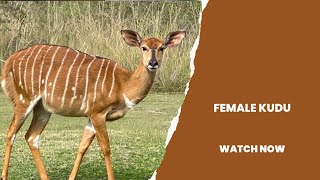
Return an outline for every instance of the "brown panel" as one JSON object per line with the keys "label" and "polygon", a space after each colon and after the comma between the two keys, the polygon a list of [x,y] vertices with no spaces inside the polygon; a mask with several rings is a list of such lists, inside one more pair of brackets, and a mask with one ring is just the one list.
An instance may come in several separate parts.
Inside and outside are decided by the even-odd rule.
{"label": "brown panel", "polygon": [[[189,92],[182,107],[182,111],[177,129],[166,150],[165,158],[158,170],[157,180],[182,179],[306,179],[319,179],[320,146],[319,141],[320,136],[319,109],[320,91],[319,84],[320,76],[319,53],[320,45],[319,26],[320,14],[318,1],[239,1],[211,0],[203,13],[203,17],[200,42],[195,61],[195,73],[191,80]],[[292,103],[292,110],[288,113],[213,113],[213,103]],[[287,146],[284,154],[267,153],[252,153],[223,154],[219,152],[218,144],[283,144]]]}

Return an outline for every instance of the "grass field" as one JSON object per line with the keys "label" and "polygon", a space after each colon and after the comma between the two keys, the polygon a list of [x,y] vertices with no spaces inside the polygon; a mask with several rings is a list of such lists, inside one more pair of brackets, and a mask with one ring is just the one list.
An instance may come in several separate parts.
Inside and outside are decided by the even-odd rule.
{"label": "grass field", "polygon": [[[115,122],[107,123],[107,126],[111,143],[111,147],[113,167],[116,179],[125,180],[135,179],[139,180],[148,179],[152,176],[153,171],[159,166],[165,152],[164,143],[171,120],[177,114],[177,110],[183,101],[184,94],[150,94],[145,100],[138,105],[123,118]],[[72,169],[83,130],[87,122],[87,118],[70,118],[53,115],[50,120],[48,125],[40,138],[40,150],[50,178],[54,180],[67,179]],[[32,156],[28,146],[24,139],[24,135],[31,121],[31,114],[18,134],[12,152],[9,173],[9,179],[39,179],[38,173]],[[85,156],[80,168],[77,179],[91,180],[106,179],[106,174],[103,156],[96,140],[95,139]],[[6,99],[4,95],[0,92],[0,149],[0,161],[2,166],[5,146],[6,132],[12,117],[12,110],[11,105]]]}

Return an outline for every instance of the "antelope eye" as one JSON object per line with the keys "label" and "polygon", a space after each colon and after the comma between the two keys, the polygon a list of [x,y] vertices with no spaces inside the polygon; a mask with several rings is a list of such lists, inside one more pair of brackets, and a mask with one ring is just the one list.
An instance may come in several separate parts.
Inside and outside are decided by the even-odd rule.
{"label": "antelope eye", "polygon": [[160,47],[159,50],[160,51],[164,51],[165,48],[164,47]]}
{"label": "antelope eye", "polygon": [[147,48],[146,47],[142,47],[142,49],[143,51],[147,51]]}

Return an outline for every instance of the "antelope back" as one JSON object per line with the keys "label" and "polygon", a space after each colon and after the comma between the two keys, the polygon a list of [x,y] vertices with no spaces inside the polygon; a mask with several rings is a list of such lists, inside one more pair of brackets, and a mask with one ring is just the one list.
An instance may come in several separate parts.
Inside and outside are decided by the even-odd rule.
{"label": "antelope back", "polygon": [[[95,110],[99,111],[103,103],[97,101],[103,99],[113,99],[112,95],[117,87],[115,87],[115,74],[117,65],[114,61],[86,54],[68,47],[51,45],[35,45],[28,48],[16,52],[8,59],[13,77],[13,82],[16,93],[13,98],[16,103],[23,105],[28,106],[35,101],[42,99],[44,107],[50,112],[65,115],[79,116],[83,115],[90,110]],[[10,89],[5,90],[10,92]]]}

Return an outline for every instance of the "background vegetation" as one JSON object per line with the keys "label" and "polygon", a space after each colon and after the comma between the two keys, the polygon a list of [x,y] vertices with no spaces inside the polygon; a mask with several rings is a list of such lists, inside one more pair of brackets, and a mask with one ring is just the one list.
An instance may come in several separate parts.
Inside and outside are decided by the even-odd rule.
{"label": "background vegetation", "polygon": [[163,38],[170,32],[176,30],[187,30],[187,35],[182,45],[176,48],[167,50],[162,68],[160,69],[153,88],[153,92],[182,92],[185,88],[186,83],[189,79],[189,53],[198,34],[199,28],[198,20],[201,7],[200,2],[185,1],[167,2],[92,2],[88,1],[84,2],[48,2],[0,2],[0,31],[1,35],[0,44],[0,59],[6,60],[10,54],[19,49],[24,48],[33,44],[42,43],[65,45],[92,54],[113,59],[132,71],[137,65],[141,55],[138,48],[131,48],[124,43],[120,34],[120,29],[130,29],[138,31],[142,37],[151,36]]}

